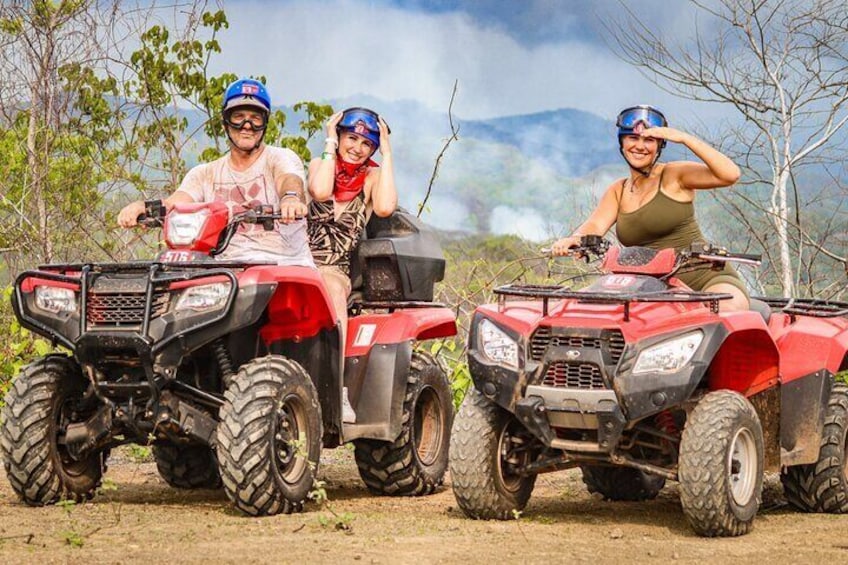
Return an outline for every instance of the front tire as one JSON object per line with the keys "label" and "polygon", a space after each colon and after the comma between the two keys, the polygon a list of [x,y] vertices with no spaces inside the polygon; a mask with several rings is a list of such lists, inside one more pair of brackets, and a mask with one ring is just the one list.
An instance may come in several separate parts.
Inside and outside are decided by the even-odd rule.
{"label": "front tire", "polygon": [[92,498],[105,470],[106,452],[99,451],[80,456],[74,455],[66,446],[63,439],[68,424],[86,420],[94,412],[94,407],[87,405],[83,397],[88,384],[76,363],[65,355],[49,355],[26,366],[14,381],[5,399],[5,405],[0,416],[0,447],[5,469],[13,490],[27,505],[38,506],[54,503],[63,498],[79,501]]}
{"label": "front tire", "polygon": [[665,484],[665,479],[661,476],[649,474],[637,469],[628,467],[594,466],[581,466],[584,485],[585,484],[589,493],[600,493],[605,500],[616,501],[640,501],[651,500],[657,497]]}
{"label": "front tire", "polygon": [[308,374],[299,364],[278,355],[269,355],[246,364],[239,371],[226,391],[217,432],[217,452],[224,490],[237,508],[250,515],[259,516],[300,511],[312,487],[320,455],[322,431],[320,406],[315,388]]}
{"label": "front tire", "polygon": [[760,503],[763,475],[763,437],[760,422],[755,410],[748,400],[738,393],[725,390],[707,394],[694,409],[687,420],[681,440],[679,463],[680,498],[684,513],[696,533],[703,536],[738,536],[750,532]]}
{"label": "front tire", "polygon": [[403,407],[401,432],[394,442],[363,439],[354,441],[356,462],[362,479],[372,493],[385,495],[416,496],[432,494],[443,482],[448,463],[448,454],[453,416],[452,396],[447,376],[433,357],[421,352],[413,352]]}
{"label": "front tire", "polygon": [[192,444],[186,445],[168,443],[153,446],[153,454],[156,461],[158,471],[163,480],[172,487],[182,489],[217,489],[221,487],[221,480],[218,468],[218,463],[213,451],[209,446]]}
{"label": "front tire", "polygon": [[789,467],[781,477],[788,502],[794,507],[807,512],[834,513],[848,513],[848,458],[845,453],[848,448],[848,386],[838,383],[833,386],[826,411],[818,461],[812,464]]}
{"label": "front tire", "polygon": [[468,392],[454,424],[450,453],[450,467],[453,491],[459,506],[467,516],[476,519],[496,519],[503,520],[515,518],[528,502],[535,484],[536,475],[522,476],[515,472],[516,467],[534,460],[533,439],[514,416],[485,398],[473,386]]}

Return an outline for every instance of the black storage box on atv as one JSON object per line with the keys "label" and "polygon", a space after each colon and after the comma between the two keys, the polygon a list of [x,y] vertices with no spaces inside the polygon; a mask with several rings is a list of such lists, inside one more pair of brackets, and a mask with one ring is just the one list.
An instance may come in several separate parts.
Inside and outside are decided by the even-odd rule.
{"label": "black storage box on atv", "polygon": [[362,291],[364,300],[368,302],[399,301],[433,301],[435,283],[443,280],[445,269],[445,259],[434,231],[409,212],[400,210],[389,217],[383,218],[373,215],[367,224],[364,236],[357,249],[351,263],[352,287]]}

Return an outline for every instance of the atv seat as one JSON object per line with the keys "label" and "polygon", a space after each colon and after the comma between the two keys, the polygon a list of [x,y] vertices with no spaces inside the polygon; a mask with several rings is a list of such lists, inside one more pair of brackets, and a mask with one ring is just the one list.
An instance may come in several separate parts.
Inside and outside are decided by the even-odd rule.
{"label": "atv seat", "polygon": [[444,279],[445,259],[434,231],[411,213],[399,208],[391,216],[383,218],[373,214],[367,224],[360,241],[351,256],[351,295],[349,305],[360,302],[376,302],[433,301],[435,283]]}
{"label": "atv seat", "polygon": [[762,316],[766,324],[768,324],[772,313],[771,307],[763,301],[753,298],[749,299],[750,310],[757,312]]}

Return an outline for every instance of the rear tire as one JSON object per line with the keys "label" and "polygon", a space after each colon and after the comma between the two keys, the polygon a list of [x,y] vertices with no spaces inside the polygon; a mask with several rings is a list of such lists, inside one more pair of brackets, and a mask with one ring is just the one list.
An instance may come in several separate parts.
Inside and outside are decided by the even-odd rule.
{"label": "rear tire", "polygon": [[589,492],[601,494],[605,500],[614,501],[640,501],[651,500],[657,497],[665,484],[665,478],[657,475],[649,474],[637,469],[628,467],[592,466],[582,466],[583,481]]}
{"label": "rear tire", "polygon": [[246,364],[238,372],[225,394],[225,402],[220,411],[221,419],[217,431],[217,452],[224,490],[237,508],[250,515],[259,516],[300,511],[312,487],[320,455],[322,434],[321,409],[315,388],[308,374],[299,364],[278,355],[269,355]]}
{"label": "rear tire", "polygon": [[172,487],[182,489],[219,489],[222,484],[218,468],[218,462],[212,449],[205,445],[187,445],[168,443],[153,446],[153,452],[159,473],[163,480]]}
{"label": "rear tire", "polygon": [[527,505],[535,484],[536,476],[520,476],[512,471],[515,466],[532,461],[534,454],[531,447],[534,440],[514,416],[489,400],[472,387],[468,392],[455,421],[450,450],[450,466],[453,491],[459,506],[467,516],[476,519],[513,519]]}
{"label": "rear tire", "polygon": [[84,421],[93,413],[92,407],[83,405],[83,395],[88,385],[75,361],[64,355],[49,355],[26,366],[14,381],[6,397],[0,420],[0,448],[7,476],[14,491],[26,504],[37,506],[54,503],[63,498],[79,501],[92,498],[105,470],[106,451],[93,452],[81,457],[75,457],[62,442],[67,424]]}
{"label": "rear tire", "polygon": [[825,416],[818,461],[812,464],[789,467],[781,476],[787,501],[793,506],[803,511],[825,513],[848,513],[848,458],[845,453],[848,448],[848,386],[842,383],[836,383],[831,391]]}
{"label": "rear tire", "polygon": [[687,420],[681,440],[679,463],[680,498],[684,513],[696,533],[703,536],[738,536],[750,532],[760,503],[763,475],[763,438],[761,426],[756,411],[747,399],[735,392],[724,390],[707,394],[696,406]]}
{"label": "rear tire", "polygon": [[417,496],[432,494],[443,482],[448,463],[448,454],[453,416],[452,395],[447,377],[435,359],[426,353],[414,352],[412,357],[403,407],[401,433],[394,442],[365,439],[355,440],[355,458],[361,477],[371,492],[376,494],[402,496]]}

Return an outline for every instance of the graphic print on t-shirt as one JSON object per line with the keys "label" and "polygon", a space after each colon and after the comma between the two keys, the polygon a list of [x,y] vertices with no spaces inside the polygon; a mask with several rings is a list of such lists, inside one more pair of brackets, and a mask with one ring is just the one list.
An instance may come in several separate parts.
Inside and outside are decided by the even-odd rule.
{"label": "graphic print on t-shirt", "polygon": [[[231,206],[233,213],[237,213],[270,202],[267,191],[267,185],[264,175],[260,174],[248,180],[238,180],[231,174],[232,180],[214,183],[213,200],[223,202]],[[239,233],[250,233],[264,229],[259,225],[242,223],[239,227]]]}

